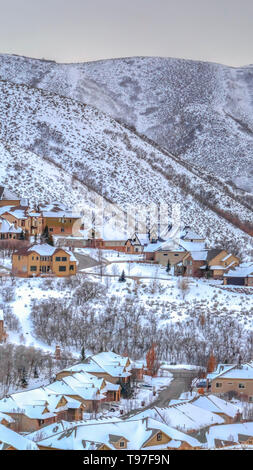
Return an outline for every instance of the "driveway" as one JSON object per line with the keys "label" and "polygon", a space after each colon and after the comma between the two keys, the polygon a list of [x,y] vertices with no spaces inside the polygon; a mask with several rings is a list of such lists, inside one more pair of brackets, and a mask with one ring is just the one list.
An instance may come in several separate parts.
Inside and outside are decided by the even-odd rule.
{"label": "driveway", "polygon": [[170,371],[170,369],[166,369],[169,371],[173,374],[173,379],[169,386],[161,390],[156,400],[155,400],[147,406],[142,407],[138,409],[132,410],[128,413],[124,415],[124,419],[139,412],[146,410],[155,406],[162,408],[168,406],[170,400],[174,399],[178,399],[182,393],[190,390],[191,383],[193,378],[197,377],[198,371],[196,370],[173,369]]}

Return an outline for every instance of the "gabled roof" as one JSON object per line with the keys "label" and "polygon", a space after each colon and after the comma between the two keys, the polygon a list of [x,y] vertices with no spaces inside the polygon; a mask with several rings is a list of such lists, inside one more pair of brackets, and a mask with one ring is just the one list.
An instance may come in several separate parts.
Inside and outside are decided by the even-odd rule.
{"label": "gabled roof", "polygon": [[71,429],[69,429],[65,432],[59,433],[40,441],[39,445],[58,449],[75,450],[82,450],[87,449],[87,443],[95,442],[104,444],[110,448],[115,450],[111,440],[111,436],[127,439],[127,449],[142,449],[144,445],[148,442],[153,435],[159,432],[162,432],[172,439],[180,442],[186,442],[193,447],[201,446],[198,440],[169,426],[154,419],[149,418],[147,419],[125,420],[102,421],[96,420],[78,423]]}
{"label": "gabled roof", "polygon": [[253,367],[249,364],[242,364],[241,366],[235,365],[228,369],[215,376],[215,378],[227,378],[232,379],[230,378],[239,379],[249,379],[253,380]]}
{"label": "gabled roof", "polygon": [[[207,250],[204,250],[200,251],[195,251],[189,252],[190,255],[194,261],[205,261],[207,259],[207,255],[208,251]],[[187,255],[183,258],[185,259],[187,256]]]}
{"label": "gabled roof", "polygon": [[[215,446],[215,440],[231,442],[239,443],[240,437],[244,442],[248,438],[253,436],[253,422],[246,422],[244,423],[239,423],[223,425],[215,426],[211,427],[206,435],[207,440],[209,448]],[[246,438],[242,438],[242,436],[246,436]]]}
{"label": "gabled roof", "polygon": [[225,277],[240,277],[244,278],[249,276],[250,278],[253,274],[253,262],[249,262],[251,263],[245,263],[238,266],[224,274]]}
{"label": "gabled roof", "polygon": [[67,208],[64,204],[57,202],[52,203],[43,205],[40,206],[40,210],[44,218],[66,218],[77,219],[81,218],[81,214],[72,211],[72,209]]}
{"label": "gabled roof", "polygon": [[70,256],[70,261],[77,261],[73,253],[73,252],[66,248],[62,247],[55,247],[48,244],[34,244],[29,247],[25,247],[18,250],[14,252],[16,255],[21,255],[26,256],[33,252],[34,252],[41,256],[52,256],[57,253],[61,251],[63,251]]}
{"label": "gabled roof", "polygon": [[220,424],[224,423],[224,419],[216,415],[210,410],[205,409],[201,409],[194,404],[188,401],[182,401],[181,401],[163,408],[156,407],[150,408],[144,411],[137,414],[129,419],[147,418],[147,417],[155,419],[169,425],[186,432],[192,430],[198,430],[214,424]]}
{"label": "gabled roof", "polygon": [[227,401],[222,399],[215,395],[211,394],[210,395],[200,396],[196,397],[191,400],[191,403],[200,408],[206,410],[210,411],[214,413],[223,413],[232,418],[234,418],[238,412],[238,407],[235,405]]}
{"label": "gabled roof", "polygon": [[108,352],[102,352],[93,356],[89,357],[89,363],[94,362],[105,372],[113,377],[127,377],[131,375],[128,371],[132,368],[130,364],[127,368],[128,357],[121,356],[110,351]]}
{"label": "gabled roof", "polygon": [[16,228],[14,224],[9,222],[9,221],[1,217],[0,218],[0,233],[13,233],[15,234],[22,233],[22,229],[19,227]]}
{"label": "gabled roof", "polygon": [[33,442],[10,429],[5,426],[0,424],[0,450],[3,450],[9,448],[7,447],[12,447],[17,450],[38,450],[38,446]]}

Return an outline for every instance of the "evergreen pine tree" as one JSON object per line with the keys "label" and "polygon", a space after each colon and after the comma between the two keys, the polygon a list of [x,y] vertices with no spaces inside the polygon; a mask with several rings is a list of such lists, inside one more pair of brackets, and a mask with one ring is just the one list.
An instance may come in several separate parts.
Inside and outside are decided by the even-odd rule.
{"label": "evergreen pine tree", "polygon": [[120,277],[119,278],[119,282],[125,282],[126,281],[125,274],[124,270],[123,270]]}
{"label": "evergreen pine tree", "polygon": [[81,361],[84,362],[86,358],[85,354],[85,350],[84,346],[82,346],[81,351]]}
{"label": "evergreen pine tree", "polygon": [[166,272],[169,273],[171,268],[170,262],[168,259],[167,265]]}

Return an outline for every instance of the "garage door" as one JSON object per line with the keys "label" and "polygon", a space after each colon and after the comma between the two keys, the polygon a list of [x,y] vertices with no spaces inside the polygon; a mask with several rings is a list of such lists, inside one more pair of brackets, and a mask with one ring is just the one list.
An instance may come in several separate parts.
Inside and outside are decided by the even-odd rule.
{"label": "garage door", "polygon": [[228,277],[227,280],[227,284],[238,285],[244,285],[244,278],[236,277]]}

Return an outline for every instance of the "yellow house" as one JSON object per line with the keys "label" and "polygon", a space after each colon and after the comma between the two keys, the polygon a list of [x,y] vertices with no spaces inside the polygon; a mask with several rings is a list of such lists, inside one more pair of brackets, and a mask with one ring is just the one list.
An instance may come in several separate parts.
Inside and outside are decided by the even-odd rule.
{"label": "yellow house", "polygon": [[33,245],[28,248],[26,247],[14,252],[12,256],[12,273],[20,277],[35,277],[43,275],[54,275],[58,277],[63,277],[75,275],[77,270],[77,261],[72,252],[69,251],[63,248],[59,248],[44,244],[39,245]]}
{"label": "yellow house", "polygon": [[43,230],[48,227],[49,234],[53,235],[70,236],[80,236],[80,229],[82,224],[81,215],[70,210],[60,203],[53,203],[40,207],[40,211],[43,219]]}
{"label": "yellow house", "polygon": [[215,279],[222,279],[224,274],[230,269],[235,267],[239,265],[240,259],[236,256],[222,249],[215,249],[211,250],[208,250],[208,254],[206,259],[209,270],[211,272],[211,276]]}

